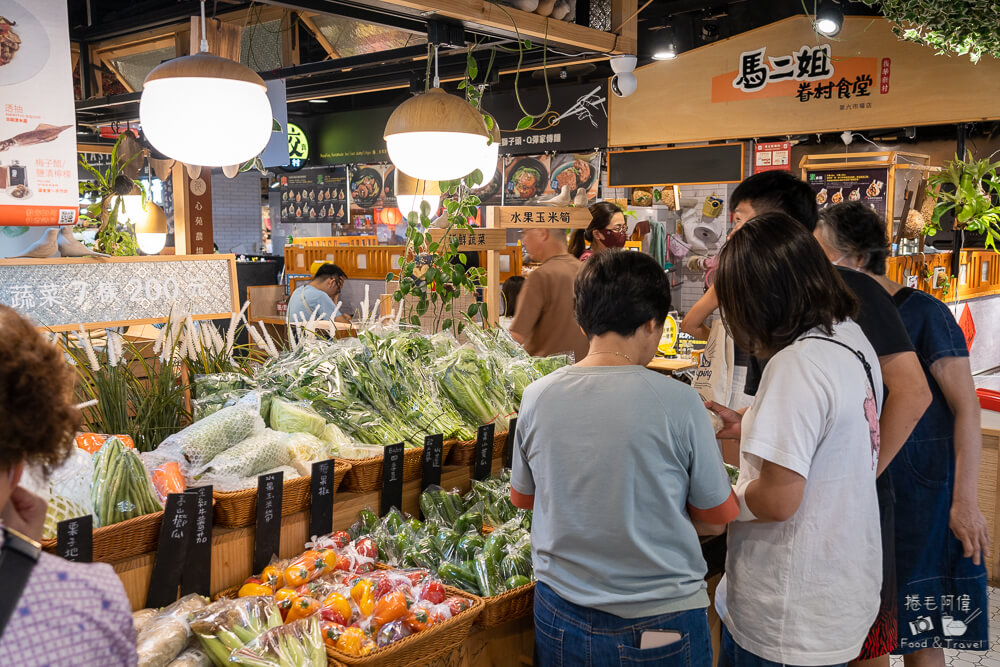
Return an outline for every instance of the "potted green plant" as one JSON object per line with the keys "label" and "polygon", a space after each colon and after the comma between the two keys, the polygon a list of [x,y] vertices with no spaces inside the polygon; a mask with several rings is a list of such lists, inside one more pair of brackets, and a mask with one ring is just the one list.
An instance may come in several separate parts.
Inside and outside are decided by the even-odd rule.
{"label": "potted green plant", "polygon": [[111,255],[123,256],[138,255],[138,249],[134,228],[123,218],[124,206],[123,196],[139,192],[144,207],[146,202],[146,193],[140,181],[130,175],[138,171],[137,165],[131,165],[138,157],[140,164],[143,151],[129,148],[135,139],[127,132],[120,135],[113,148],[109,166],[103,173],[80,157],[79,165],[94,177],[92,181],[80,181],[79,188],[81,196],[91,197],[95,200],[80,217],[80,224],[85,228],[97,228],[93,250]]}
{"label": "potted green plant", "polygon": [[983,235],[985,246],[997,252],[997,241],[1000,237],[1000,206],[994,205],[994,198],[1000,196],[1000,183],[997,173],[1000,162],[992,163],[989,159],[973,160],[970,152],[963,161],[957,157],[945,165],[942,171],[932,174],[928,179],[928,196],[936,200],[932,218],[924,228],[924,234],[931,235],[941,231],[941,217],[950,212],[954,212],[954,227]]}

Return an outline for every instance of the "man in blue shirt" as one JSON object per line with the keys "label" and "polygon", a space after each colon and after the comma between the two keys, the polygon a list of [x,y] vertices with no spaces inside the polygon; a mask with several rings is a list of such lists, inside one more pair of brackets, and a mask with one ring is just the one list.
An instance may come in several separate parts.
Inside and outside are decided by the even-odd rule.
{"label": "man in blue shirt", "polygon": [[[312,318],[318,321],[329,319],[335,311],[343,286],[347,279],[346,273],[336,264],[326,263],[319,267],[310,283],[295,290],[290,297],[287,314],[288,321],[293,324],[299,321],[307,322]],[[338,322],[350,323],[351,312],[343,302],[336,318]]]}

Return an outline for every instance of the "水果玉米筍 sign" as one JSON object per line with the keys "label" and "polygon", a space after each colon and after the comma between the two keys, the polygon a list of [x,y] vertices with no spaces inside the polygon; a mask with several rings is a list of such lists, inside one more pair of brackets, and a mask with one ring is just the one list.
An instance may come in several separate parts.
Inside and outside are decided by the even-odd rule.
{"label": "\u6c34\u679c\u7389\u7c73\u7b4d sign", "polygon": [[235,293],[235,258],[231,254],[199,257],[119,257],[102,259],[72,258],[45,260],[10,259],[0,261],[0,302],[31,318],[37,325],[54,330],[72,330],[81,325],[112,325],[122,322],[147,323],[166,321],[172,309],[185,311],[197,319],[228,317],[239,308]]}
{"label": "\u6c34\u679c\u7389\u7c73\u7b4d sign", "polygon": [[487,218],[489,227],[510,228],[585,228],[590,224],[592,217],[587,208],[581,207],[511,206],[502,207],[487,207]]}

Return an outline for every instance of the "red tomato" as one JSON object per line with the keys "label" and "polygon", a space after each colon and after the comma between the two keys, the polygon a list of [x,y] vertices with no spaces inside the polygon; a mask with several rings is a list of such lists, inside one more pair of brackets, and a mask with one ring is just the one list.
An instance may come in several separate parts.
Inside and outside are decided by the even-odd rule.
{"label": "red tomato", "polygon": [[432,581],[428,581],[425,585],[420,595],[420,600],[425,600],[434,604],[438,604],[443,603],[447,596],[442,584],[440,582]]}
{"label": "red tomato", "polygon": [[350,541],[350,537],[348,533],[344,531],[336,531],[329,536],[330,539],[334,544],[336,548],[340,549],[346,546]]}
{"label": "red tomato", "polygon": [[371,538],[361,538],[356,543],[355,547],[358,554],[366,558],[377,559],[378,555],[378,550],[377,546]]}
{"label": "red tomato", "polygon": [[447,604],[451,612],[452,616],[454,616],[463,611],[470,608],[473,604],[468,599],[457,597],[450,597],[443,602]]}

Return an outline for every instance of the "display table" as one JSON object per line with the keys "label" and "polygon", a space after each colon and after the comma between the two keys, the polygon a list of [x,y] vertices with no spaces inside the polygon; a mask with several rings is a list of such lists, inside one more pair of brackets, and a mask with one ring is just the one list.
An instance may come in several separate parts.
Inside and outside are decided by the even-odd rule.
{"label": "display table", "polygon": [[655,357],[647,366],[647,368],[661,372],[668,373],[677,372],[694,369],[698,366],[693,360],[681,358],[675,358],[671,359],[659,357]]}
{"label": "display table", "polygon": [[983,409],[981,413],[982,433],[982,456],[978,480],[978,497],[980,508],[987,520],[989,533],[991,538],[991,546],[987,556],[987,567],[989,583],[994,586],[1000,584],[1000,571],[998,571],[997,556],[999,546],[996,542],[1000,533],[1000,484],[998,484],[998,455],[1000,455],[1000,412]]}

